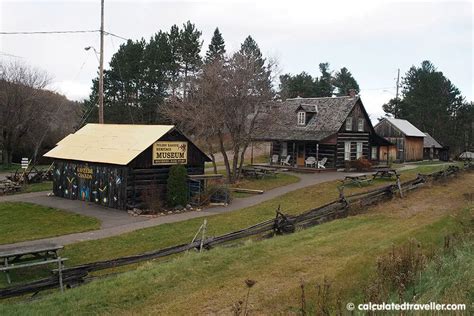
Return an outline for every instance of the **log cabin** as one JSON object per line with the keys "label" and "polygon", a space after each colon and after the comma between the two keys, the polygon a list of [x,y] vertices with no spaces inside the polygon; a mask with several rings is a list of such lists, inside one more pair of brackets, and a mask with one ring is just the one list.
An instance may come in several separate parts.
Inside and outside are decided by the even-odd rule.
{"label": "log cabin", "polygon": [[107,207],[121,209],[128,209],[136,207],[143,207],[146,194],[154,194],[159,198],[164,198],[169,171],[171,166],[181,164],[185,166],[189,175],[203,175],[205,162],[211,160],[208,156],[172,125],[137,125],[115,124],[88,124],[62,140],[51,150],[43,156],[53,158],[53,192],[55,196],[70,199],[96,203]]}
{"label": "log cabin", "polygon": [[294,98],[273,102],[265,114],[273,118],[272,123],[266,125],[264,130],[255,136],[254,140],[271,142],[271,156],[278,156],[280,160],[290,155],[289,165],[298,168],[304,168],[306,160],[310,157],[314,157],[318,161],[326,160],[325,168],[344,168],[348,162],[363,157],[375,163],[379,162],[380,147],[388,147],[392,143],[377,135],[362,102],[361,98],[353,93],[349,96],[313,98]]}
{"label": "log cabin", "polygon": [[416,161],[423,160],[423,151],[425,134],[408,121],[407,120],[391,118],[383,118],[374,128],[378,134],[395,145],[388,148],[381,148],[380,151],[379,156],[384,157],[388,157],[387,160],[402,162],[409,161]]}

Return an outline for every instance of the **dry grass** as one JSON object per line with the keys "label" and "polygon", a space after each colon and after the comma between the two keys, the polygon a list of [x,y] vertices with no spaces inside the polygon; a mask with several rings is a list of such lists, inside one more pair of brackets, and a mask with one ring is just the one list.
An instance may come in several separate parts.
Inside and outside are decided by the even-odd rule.
{"label": "dry grass", "polygon": [[[0,306],[0,314],[22,314],[35,313],[62,314],[67,310],[78,314],[99,313],[126,315],[131,314],[231,314],[231,304],[246,296],[247,290],[243,283],[246,278],[257,280],[257,284],[252,289],[249,307],[253,314],[296,313],[301,300],[300,280],[313,284],[321,283],[324,277],[330,280],[332,289],[341,295],[343,302],[353,299],[362,301],[364,289],[367,285],[369,277],[375,270],[374,262],[378,256],[385,253],[395,245],[401,245],[414,237],[427,247],[442,245],[444,236],[460,228],[455,215],[469,203],[463,195],[473,187],[474,177],[472,173],[463,175],[442,185],[425,188],[411,193],[403,200],[396,198],[386,203],[368,209],[364,214],[335,221],[290,235],[257,242],[247,242],[238,248],[218,248],[202,254],[188,254],[160,264],[151,262],[141,265],[137,270],[68,291],[63,296],[59,293],[28,304]],[[304,292],[308,298],[317,296],[316,287],[307,287]],[[307,209],[308,205],[301,205],[292,209],[295,213],[300,208]],[[324,194],[326,188],[319,188]]]}

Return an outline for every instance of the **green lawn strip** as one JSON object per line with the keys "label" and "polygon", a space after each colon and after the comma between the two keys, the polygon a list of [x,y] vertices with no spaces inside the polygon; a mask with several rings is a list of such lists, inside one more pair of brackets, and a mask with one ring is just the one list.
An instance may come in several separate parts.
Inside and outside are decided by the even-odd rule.
{"label": "green lawn strip", "polygon": [[298,290],[301,277],[309,284],[322,280],[325,275],[332,280],[334,286],[344,288],[343,298],[347,298],[362,290],[367,281],[365,277],[375,269],[377,255],[384,253],[395,244],[406,242],[410,237],[423,239],[424,235],[434,236],[430,243],[440,246],[444,234],[455,228],[455,217],[445,216],[429,225],[416,226],[416,218],[404,219],[368,214],[335,221],[292,234],[258,242],[248,242],[237,248],[219,248],[200,254],[190,253],[160,264],[150,262],[142,265],[135,271],[128,272],[61,293],[55,293],[40,300],[21,304],[9,303],[0,306],[0,313],[10,315],[39,314],[62,315],[67,314],[127,314],[131,312],[139,314],[184,314],[192,310],[198,313],[215,313],[230,312],[229,307],[244,296],[246,291],[243,281],[247,278],[257,279],[257,285],[252,289],[251,300],[263,311],[284,311],[299,304]]}
{"label": "green lawn strip", "polygon": [[38,183],[34,183],[28,184],[22,188],[24,189],[17,193],[26,193],[37,192],[48,191],[52,191],[53,184],[52,181],[46,181],[44,182]]}
{"label": "green lawn strip", "polygon": [[0,202],[0,244],[5,244],[14,243],[27,240],[31,240],[91,230],[100,229],[100,223],[97,219],[68,212],[57,209],[42,206],[29,203],[17,202]]}

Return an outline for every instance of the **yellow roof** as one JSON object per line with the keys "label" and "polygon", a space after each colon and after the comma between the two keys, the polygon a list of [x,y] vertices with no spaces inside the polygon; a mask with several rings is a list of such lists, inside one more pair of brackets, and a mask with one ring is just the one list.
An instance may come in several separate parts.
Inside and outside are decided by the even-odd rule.
{"label": "yellow roof", "polygon": [[87,124],[75,133],[69,135],[60,141],[55,148],[43,155],[52,158],[114,164],[123,165],[127,165],[142,152],[174,128],[174,125],[136,125],[114,124]]}

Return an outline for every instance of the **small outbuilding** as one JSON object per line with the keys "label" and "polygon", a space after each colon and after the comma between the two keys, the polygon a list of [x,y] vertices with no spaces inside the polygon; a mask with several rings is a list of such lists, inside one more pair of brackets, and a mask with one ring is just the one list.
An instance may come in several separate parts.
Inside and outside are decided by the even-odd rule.
{"label": "small outbuilding", "polygon": [[423,160],[424,140],[425,134],[408,121],[407,120],[390,118],[383,118],[374,128],[376,133],[395,145],[393,146],[381,148],[380,157],[387,157],[386,160],[394,160],[402,162],[407,161],[418,161]]}
{"label": "small outbuilding", "polygon": [[449,157],[447,147],[446,147],[442,145],[428,133],[423,133],[425,134],[424,143],[424,159],[429,160],[437,159],[445,161],[449,160]]}
{"label": "small outbuilding", "polygon": [[185,166],[189,175],[197,175],[204,174],[204,164],[211,159],[173,125],[136,125],[114,124],[87,124],[76,132],[69,135],[58,143],[56,147],[43,156],[54,159],[53,182],[53,192],[55,196],[71,199],[92,202],[111,208],[124,209],[136,207],[142,205],[146,194],[152,193],[164,197],[168,175],[171,166],[181,164]]}

